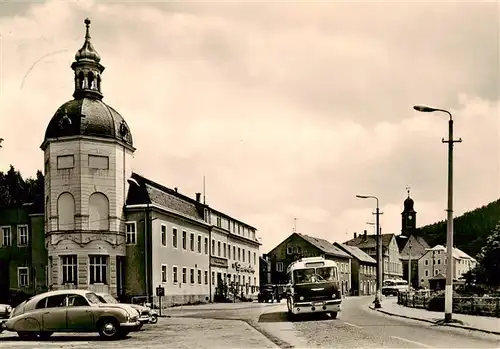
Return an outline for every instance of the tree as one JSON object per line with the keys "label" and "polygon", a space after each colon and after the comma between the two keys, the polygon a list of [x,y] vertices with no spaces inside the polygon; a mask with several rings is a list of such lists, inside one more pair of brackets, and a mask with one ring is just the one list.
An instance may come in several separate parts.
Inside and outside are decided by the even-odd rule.
{"label": "tree", "polygon": [[481,250],[477,257],[478,262],[475,268],[466,277],[473,280],[479,284],[483,284],[494,287],[500,287],[500,223],[496,226],[486,240],[486,245]]}
{"label": "tree", "polygon": [[5,173],[0,171],[0,206],[19,206],[25,203],[29,203],[34,202],[43,204],[44,190],[44,177],[41,171],[37,171],[36,178],[30,178],[24,180],[20,172],[15,170],[14,166],[10,165],[9,170]]}

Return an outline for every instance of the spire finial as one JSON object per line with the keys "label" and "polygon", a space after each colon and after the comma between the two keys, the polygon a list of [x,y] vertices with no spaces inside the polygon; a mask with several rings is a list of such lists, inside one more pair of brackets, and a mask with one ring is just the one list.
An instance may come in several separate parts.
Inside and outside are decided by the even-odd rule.
{"label": "spire finial", "polygon": [[84,21],[84,22],[86,26],[86,32],[85,39],[87,40],[91,38],[90,36],[89,29],[91,22],[92,21],[88,18],[87,17]]}
{"label": "spire finial", "polygon": [[406,188],[408,195],[408,197],[410,197],[410,193],[411,187],[408,185],[407,184]]}

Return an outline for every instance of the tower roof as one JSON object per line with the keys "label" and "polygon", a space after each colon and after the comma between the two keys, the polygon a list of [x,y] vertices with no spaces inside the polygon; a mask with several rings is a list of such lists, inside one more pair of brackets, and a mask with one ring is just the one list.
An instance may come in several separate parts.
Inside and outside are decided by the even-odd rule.
{"label": "tower roof", "polygon": [[74,70],[75,90],[73,94],[74,99],[65,103],[59,107],[47,126],[44,141],[41,147],[44,150],[48,142],[66,137],[77,136],[86,136],[117,140],[133,149],[133,140],[129,127],[121,115],[114,109],[102,101],[103,95],[101,91],[101,75],[105,68],[100,63],[101,58],[93,46],[90,40],[89,28],[91,21],[87,18],[84,22],[86,26],[85,42],[75,55],[75,62],[70,66]]}
{"label": "tower roof", "polygon": [[405,200],[404,203],[404,212],[414,212],[414,201],[410,196],[410,187],[407,187],[407,192],[408,196]]}

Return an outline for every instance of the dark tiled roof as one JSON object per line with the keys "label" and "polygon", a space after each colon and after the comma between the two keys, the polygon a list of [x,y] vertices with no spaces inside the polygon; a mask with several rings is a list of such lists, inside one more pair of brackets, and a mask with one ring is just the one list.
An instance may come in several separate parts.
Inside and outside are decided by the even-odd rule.
{"label": "dark tiled roof", "polygon": [[335,256],[347,258],[351,258],[351,256],[326,240],[298,233],[298,235],[306,241],[313,245],[319,249],[326,254],[332,255]]}
{"label": "dark tiled roof", "polygon": [[[376,246],[376,235],[374,234],[370,235],[366,235],[366,236],[362,234],[363,235],[357,236],[357,237],[345,242],[344,244],[350,246],[355,246],[362,249],[363,248],[375,248]],[[383,247],[388,247],[394,235],[393,233],[388,233],[390,234],[382,234],[382,243]]]}
{"label": "dark tiled roof", "polygon": [[424,255],[427,251],[426,249],[430,248],[430,247],[423,237],[411,235],[409,239],[400,239],[406,241],[404,246],[400,251],[400,255],[402,260],[407,260],[409,255],[410,249],[410,241],[411,243],[411,255],[412,259],[418,259]]}
{"label": "dark tiled roof", "polygon": [[355,246],[351,246],[343,244],[335,243],[335,247],[336,246],[348,253],[353,257],[357,259],[358,261],[368,263],[376,263],[376,260],[367,254],[357,247]]}
{"label": "dark tiled roof", "polygon": [[195,204],[188,202],[173,195],[160,190],[148,184],[146,184],[147,191],[152,203],[162,206],[194,218],[202,219],[203,218],[199,213],[197,209]]}

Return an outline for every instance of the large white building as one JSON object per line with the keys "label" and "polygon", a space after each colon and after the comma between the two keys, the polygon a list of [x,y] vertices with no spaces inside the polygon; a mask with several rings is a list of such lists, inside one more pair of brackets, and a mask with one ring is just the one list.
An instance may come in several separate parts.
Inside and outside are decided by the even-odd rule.
{"label": "large white building", "polygon": [[212,208],[201,201],[199,192],[194,199],[152,181],[131,171],[132,157],[135,150],[130,129],[121,115],[102,101],[101,81],[104,67],[100,62],[101,58],[91,43],[89,32],[90,20],[86,19],[85,43],[75,56],[75,61],[71,66],[74,72],[74,99],[63,104],[49,122],[41,148],[44,152],[45,166],[45,223],[46,247],[48,251],[47,280],[49,288],[83,288],[101,292],[108,292],[118,297],[155,296],[157,286],[165,290],[164,303],[171,304],[213,300],[219,284],[234,282],[239,295],[255,295],[259,281],[258,264],[259,246],[255,228]]}
{"label": "large white building", "polygon": [[[439,275],[446,276],[447,274],[447,248],[441,245],[437,245],[432,248],[427,249],[426,253],[418,260],[418,264],[419,286],[429,287],[429,279],[436,277]],[[476,260],[464,252],[457,248],[453,248],[453,276],[454,280],[458,280],[463,275],[472,269],[473,269],[476,264]]]}

